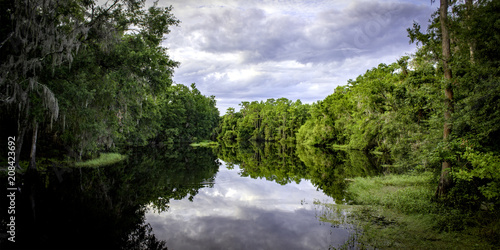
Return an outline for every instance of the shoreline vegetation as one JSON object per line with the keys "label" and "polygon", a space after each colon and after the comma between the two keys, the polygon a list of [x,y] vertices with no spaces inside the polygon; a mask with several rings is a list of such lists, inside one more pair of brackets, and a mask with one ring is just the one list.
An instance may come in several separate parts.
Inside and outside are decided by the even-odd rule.
{"label": "shoreline vegetation", "polygon": [[126,157],[128,156],[117,153],[101,153],[99,157],[89,160],[80,162],[76,162],[73,164],[77,167],[102,167],[112,165],[119,162],[124,160],[128,158]]}
{"label": "shoreline vegetation", "polygon": [[[127,159],[129,156],[118,153],[100,153],[98,157],[83,161],[76,161],[68,159],[64,160],[59,159],[55,158],[43,158],[39,161],[37,170],[44,170],[51,166],[63,168],[82,167],[88,167],[92,168],[103,167],[115,164]],[[28,169],[28,162],[20,162],[20,168],[16,169],[17,173],[25,173]],[[5,170],[8,168],[2,165],[1,170]]]}
{"label": "shoreline vegetation", "polygon": [[495,234],[500,228],[500,218],[486,204],[478,211],[470,211],[457,209],[432,201],[435,190],[435,174],[427,172],[408,174],[393,174],[371,177],[358,177],[351,179],[346,190],[351,199],[344,205],[317,203],[323,208],[320,217],[321,221],[328,222],[339,226],[349,224],[354,226],[351,237],[340,249],[347,249],[354,247],[361,249],[497,249],[499,241]]}

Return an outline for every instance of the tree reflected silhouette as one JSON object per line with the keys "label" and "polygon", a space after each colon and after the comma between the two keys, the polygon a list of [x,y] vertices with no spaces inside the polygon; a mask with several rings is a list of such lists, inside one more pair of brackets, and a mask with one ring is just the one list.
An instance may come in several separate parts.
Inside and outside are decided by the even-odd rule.
{"label": "tree reflected silhouette", "polygon": [[345,199],[345,188],[349,178],[360,176],[373,176],[380,172],[380,160],[361,151],[347,150],[328,150],[320,148],[301,145],[277,143],[229,143],[222,141],[220,148],[216,149],[219,158],[224,161],[230,166],[233,164],[239,165],[242,170],[241,175],[253,178],[262,178],[284,185],[293,182],[298,183],[303,179],[308,179],[319,189],[336,200],[340,201]]}
{"label": "tree reflected silhouette", "polygon": [[[202,148],[196,149],[182,146],[177,148],[166,150],[152,148],[131,150],[128,160],[114,165],[98,168],[48,167],[46,171],[28,172],[22,176],[23,185],[18,196],[18,205],[16,209],[16,243],[8,242],[6,238],[1,239],[1,249],[24,249],[28,248],[45,249],[166,249],[166,242],[157,239],[154,234],[150,225],[145,223],[145,213],[150,206],[161,212],[168,209],[168,204],[171,199],[180,199],[188,197],[192,200],[207,180],[213,179],[218,170],[219,162],[210,149]],[[7,225],[7,213],[3,210],[1,224]],[[7,178],[2,178],[0,183],[5,187]],[[6,197],[6,188],[2,188],[2,197]]]}

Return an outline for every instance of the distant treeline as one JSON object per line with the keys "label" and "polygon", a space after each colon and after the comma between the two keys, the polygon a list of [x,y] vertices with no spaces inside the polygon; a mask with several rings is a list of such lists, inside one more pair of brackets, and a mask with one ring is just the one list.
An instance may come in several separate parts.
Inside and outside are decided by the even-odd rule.
{"label": "distant treeline", "polygon": [[306,104],[302,104],[300,100],[293,102],[285,98],[278,99],[269,99],[265,102],[243,102],[240,104],[241,108],[239,112],[235,112],[234,108],[229,108],[226,114],[222,117],[218,132],[218,139],[227,140],[231,140],[278,141],[294,141],[296,133],[308,118],[310,105]]}

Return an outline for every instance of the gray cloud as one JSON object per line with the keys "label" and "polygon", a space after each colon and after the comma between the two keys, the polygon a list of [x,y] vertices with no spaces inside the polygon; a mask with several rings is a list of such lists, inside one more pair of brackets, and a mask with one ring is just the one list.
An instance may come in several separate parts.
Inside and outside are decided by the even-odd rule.
{"label": "gray cloud", "polygon": [[191,26],[185,32],[202,35],[198,45],[200,50],[212,53],[244,53],[245,63],[256,63],[270,61],[295,60],[302,63],[320,63],[343,60],[350,57],[376,53],[401,44],[408,45],[408,40],[405,34],[406,28],[410,26],[413,20],[426,11],[427,7],[408,3],[384,3],[372,1],[368,2],[353,2],[343,10],[331,9],[318,13],[312,21],[284,15],[273,16],[258,8],[252,8],[244,10],[229,8],[223,8],[219,11],[214,11],[198,16],[205,21]]}
{"label": "gray cloud", "polygon": [[204,38],[200,43],[200,48],[205,51],[213,53],[229,53],[240,52],[244,54],[245,62],[260,62],[270,60],[281,60],[286,59],[283,54],[298,48],[298,43],[302,36],[300,29],[304,29],[304,24],[287,16],[277,17],[268,16],[263,10],[254,8],[242,11],[237,9],[227,9],[219,13],[211,13],[205,17],[207,21],[192,27],[193,32],[199,31]]}
{"label": "gray cloud", "polygon": [[203,94],[216,96],[221,114],[229,107],[237,107],[241,101],[263,100],[284,97],[309,103],[324,98],[333,91],[336,86],[346,84],[347,80],[353,78],[380,63],[392,63],[402,56],[415,50],[415,46],[408,43],[406,29],[411,26],[414,20],[420,23],[425,23],[436,6],[432,6],[427,2],[407,0],[347,1],[301,1],[297,0],[277,1],[254,0],[242,1],[216,0],[210,1],[175,0],[163,3],[174,6],[174,13],[182,22],[180,27],[174,27],[164,44],[169,48],[173,59],[181,62],[181,66],[176,70],[174,77],[175,82],[188,85],[194,81]]}

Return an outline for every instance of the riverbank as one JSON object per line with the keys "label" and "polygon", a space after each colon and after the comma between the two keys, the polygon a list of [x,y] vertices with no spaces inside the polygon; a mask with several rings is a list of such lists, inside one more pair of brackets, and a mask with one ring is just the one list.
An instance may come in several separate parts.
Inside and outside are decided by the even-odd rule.
{"label": "riverbank", "polygon": [[[353,234],[352,239],[345,247],[355,245],[359,248],[405,249],[494,249],[498,247],[498,237],[500,226],[498,212],[480,209],[476,211],[460,210],[432,201],[435,190],[433,173],[420,173],[411,175],[389,175],[376,177],[354,178],[346,190],[349,198],[348,206],[342,206],[342,210],[347,211],[347,219],[342,222],[352,224],[357,228]],[[339,222],[338,217],[331,216],[339,213],[331,213],[323,215],[323,220],[335,223]],[[335,209],[331,205],[329,209]]]}
{"label": "riverbank", "polygon": [[89,160],[80,162],[76,162],[75,165],[77,167],[101,167],[111,165],[119,162],[126,159],[127,157],[118,153],[101,153],[99,157],[94,159]]}
{"label": "riverbank", "polygon": [[204,140],[200,142],[197,142],[189,144],[190,146],[195,147],[216,147],[220,144],[217,142],[216,142],[208,140]]}

